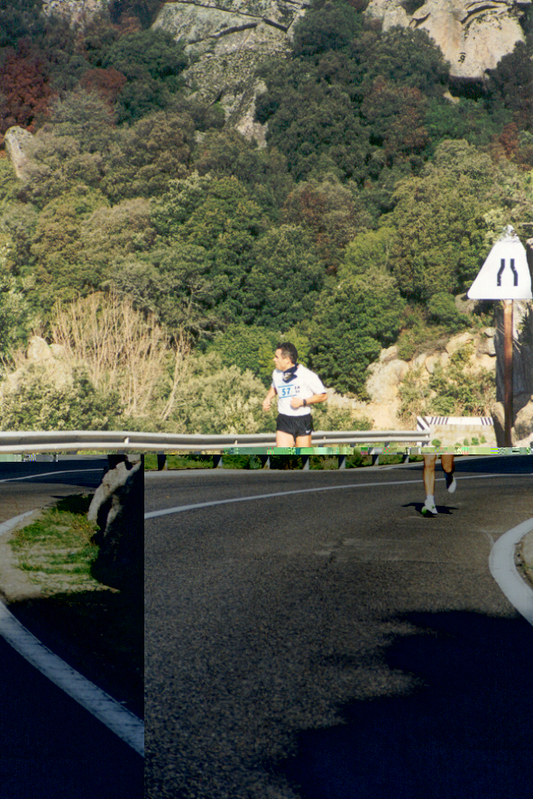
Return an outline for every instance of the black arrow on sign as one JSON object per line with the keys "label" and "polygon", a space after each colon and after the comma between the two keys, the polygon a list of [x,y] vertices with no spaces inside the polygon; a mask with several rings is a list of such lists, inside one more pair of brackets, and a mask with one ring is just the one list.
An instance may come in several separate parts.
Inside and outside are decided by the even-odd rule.
{"label": "black arrow on sign", "polygon": [[[515,263],[514,259],[510,259],[510,267],[513,273],[513,285],[516,286],[518,285],[518,273],[515,267]],[[501,286],[501,277],[505,267],[505,259],[501,259],[501,265],[499,270],[497,274],[497,286]]]}

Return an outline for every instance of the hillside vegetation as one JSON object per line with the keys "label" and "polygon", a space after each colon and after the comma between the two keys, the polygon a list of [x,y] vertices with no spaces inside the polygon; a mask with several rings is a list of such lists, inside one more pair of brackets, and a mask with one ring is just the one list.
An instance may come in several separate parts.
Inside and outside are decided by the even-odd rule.
{"label": "hillside vegetation", "polygon": [[[316,0],[296,31],[291,57],[269,62],[260,75],[268,89],[258,98],[257,121],[268,124],[267,148],[261,149],[225,126],[221,108],[203,105],[180,78],[189,63],[182,46],[163,32],[149,28],[161,4],[152,0],[117,1],[83,27],[71,28],[66,20],[42,15],[40,0],[0,1],[0,135],[16,124],[33,133],[28,174],[18,179],[7,156],[0,159],[0,340],[4,367],[0,427],[131,427],[196,432],[272,430],[274,417],[263,414],[259,406],[269,381],[272,351],[281,338],[294,340],[304,362],[339,392],[364,399],[366,370],[383,348],[398,342],[403,353],[421,342],[492,322],[490,316],[460,314],[453,299],[469,287],[494,241],[508,223],[525,239],[533,216],[533,86],[531,16],[524,17],[527,37],[480,85],[449,83],[449,67],[426,34],[401,28],[385,32],[363,21],[360,2]],[[38,335],[52,345],[41,361],[23,355],[31,336]],[[319,426],[357,425],[347,413],[328,418],[322,409]],[[63,376],[50,385],[51,366]]]}

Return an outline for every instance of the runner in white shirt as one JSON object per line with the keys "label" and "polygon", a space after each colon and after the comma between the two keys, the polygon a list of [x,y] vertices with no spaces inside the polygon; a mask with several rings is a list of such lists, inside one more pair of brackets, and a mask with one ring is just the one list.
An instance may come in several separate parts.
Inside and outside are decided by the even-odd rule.
{"label": "runner in white shirt", "polygon": [[325,401],[327,397],[326,389],[318,375],[297,362],[298,354],[295,346],[289,342],[284,342],[276,349],[274,357],[275,370],[273,371],[272,384],[263,403],[263,411],[269,411],[273,397],[278,395],[278,412],[276,438],[276,447],[311,447],[312,419],[308,406]]}

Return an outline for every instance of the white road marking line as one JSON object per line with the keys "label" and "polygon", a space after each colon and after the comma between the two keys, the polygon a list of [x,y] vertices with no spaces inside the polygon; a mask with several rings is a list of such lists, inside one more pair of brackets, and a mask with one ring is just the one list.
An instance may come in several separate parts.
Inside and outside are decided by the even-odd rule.
{"label": "white road marking line", "polygon": [[37,473],[20,477],[10,478],[6,478],[0,479],[0,483],[10,482],[37,478],[39,477],[52,476],[60,474],[68,474],[90,472],[102,472],[102,467],[99,468],[83,469],[79,469],[63,470],[44,473]]}
{"label": "white road marking line", "polygon": [[[256,501],[261,499],[265,499],[303,493],[315,493],[323,491],[348,489],[353,488],[362,488],[391,486],[411,484],[421,484],[421,479],[416,480],[408,480],[388,482],[380,482],[340,485],[300,489],[257,495],[219,500],[174,507],[146,513],[144,517],[145,520],[171,514],[236,502]],[[501,474],[491,474],[487,475],[475,475],[460,477],[458,479],[458,484],[464,480],[509,477],[528,477],[531,475]],[[446,478],[437,478],[437,481],[443,482]]]}
{"label": "white road marking line", "polygon": [[515,547],[522,538],[533,530],[533,519],[529,519],[504,533],[496,542],[491,549],[489,560],[489,567],[492,575],[506,597],[516,609],[533,626],[533,590],[520,575],[516,567],[514,558]]}
{"label": "white road marking line", "polygon": [[[0,634],[24,658],[55,684],[98,719],[144,758],[144,722],[53,653],[16,619],[0,600]],[[36,511],[29,511],[0,524],[0,534],[5,533],[17,526],[20,521]]]}

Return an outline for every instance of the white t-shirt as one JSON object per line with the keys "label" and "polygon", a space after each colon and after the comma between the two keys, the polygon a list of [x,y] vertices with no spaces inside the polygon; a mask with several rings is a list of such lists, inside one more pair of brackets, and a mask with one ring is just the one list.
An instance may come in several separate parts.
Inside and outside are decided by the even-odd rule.
{"label": "white t-shirt", "polygon": [[300,399],[308,399],[315,394],[319,394],[326,393],[326,389],[318,375],[305,367],[299,364],[296,371],[295,376],[290,382],[283,382],[283,371],[275,369],[272,376],[272,384],[275,389],[278,396],[278,413],[290,416],[303,416],[309,414],[310,410],[309,406],[303,406],[296,408],[292,408],[290,404],[292,398],[296,397]]}

